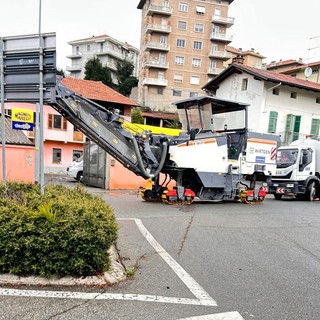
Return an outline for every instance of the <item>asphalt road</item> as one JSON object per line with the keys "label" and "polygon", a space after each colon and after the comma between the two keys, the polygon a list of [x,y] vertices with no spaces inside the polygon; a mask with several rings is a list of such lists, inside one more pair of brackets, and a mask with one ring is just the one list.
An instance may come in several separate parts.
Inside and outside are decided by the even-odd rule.
{"label": "asphalt road", "polygon": [[[61,287],[22,287],[9,286],[0,288],[0,319],[32,319],[36,320],[49,319],[93,319],[172,320],[176,319],[227,320],[255,319],[264,320],[320,320],[320,208],[318,202],[301,202],[290,199],[278,201],[270,197],[261,205],[246,205],[239,203],[208,203],[196,202],[189,206],[172,206],[161,203],[148,203],[141,200],[135,192],[125,191],[120,192],[116,191],[110,192],[95,188],[87,188],[89,192],[102,196],[114,209],[120,228],[117,245],[122,261],[128,270],[135,270],[135,277],[109,288]],[[67,178],[51,179],[50,183],[62,183],[74,188],[77,183]]]}

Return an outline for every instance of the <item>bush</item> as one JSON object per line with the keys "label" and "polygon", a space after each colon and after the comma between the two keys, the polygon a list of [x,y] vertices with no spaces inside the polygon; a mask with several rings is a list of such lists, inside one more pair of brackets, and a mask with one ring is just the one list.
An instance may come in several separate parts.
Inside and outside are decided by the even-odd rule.
{"label": "bush", "polygon": [[6,186],[0,184],[0,273],[11,273],[19,276],[38,275],[46,277],[57,276],[82,276],[97,275],[107,270],[110,266],[110,258],[107,251],[116,239],[118,228],[112,208],[99,197],[90,195],[80,186],[72,190],[60,185],[50,185],[45,188],[44,195],[40,195],[40,185],[13,183],[7,183]]}

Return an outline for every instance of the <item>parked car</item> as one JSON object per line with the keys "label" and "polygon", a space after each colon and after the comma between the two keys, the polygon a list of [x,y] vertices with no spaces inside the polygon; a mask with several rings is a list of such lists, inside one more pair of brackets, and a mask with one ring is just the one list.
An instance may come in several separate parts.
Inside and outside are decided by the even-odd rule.
{"label": "parked car", "polygon": [[73,178],[78,181],[81,181],[83,177],[83,155],[76,160],[72,162],[71,163],[67,169],[67,175]]}

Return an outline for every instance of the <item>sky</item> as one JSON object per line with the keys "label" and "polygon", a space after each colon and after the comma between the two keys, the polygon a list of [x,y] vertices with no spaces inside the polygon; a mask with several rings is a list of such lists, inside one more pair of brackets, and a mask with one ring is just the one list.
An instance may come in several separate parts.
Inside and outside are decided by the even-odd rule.
{"label": "sky", "polygon": [[[139,48],[140,38],[141,10],[137,9],[139,0],[52,0],[0,0],[0,37],[31,34],[36,34],[39,30],[39,6],[41,2],[41,32],[56,32],[57,65],[59,69],[65,69],[72,64],[65,56],[71,53],[71,47],[67,42],[84,38],[105,34]],[[319,0],[234,0],[229,9],[229,16],[235,18],[234,25],[228,30],[228,34],[233,36],[233,41],[229,45],[246,50],[252,49],[266,57],[265,62],[302,58],[305,63],[320,61],[320,4]]]}

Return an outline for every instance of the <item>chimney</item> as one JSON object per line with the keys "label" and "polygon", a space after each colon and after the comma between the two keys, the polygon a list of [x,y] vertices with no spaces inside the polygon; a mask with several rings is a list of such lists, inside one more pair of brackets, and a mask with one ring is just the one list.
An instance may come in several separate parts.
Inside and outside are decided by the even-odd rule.
{"label": "chimney", "polygon": [[244,60],[244,59],[243,55],[239,55],[239,53],[234,59],[233,57],[232,63],[243,64]]}

